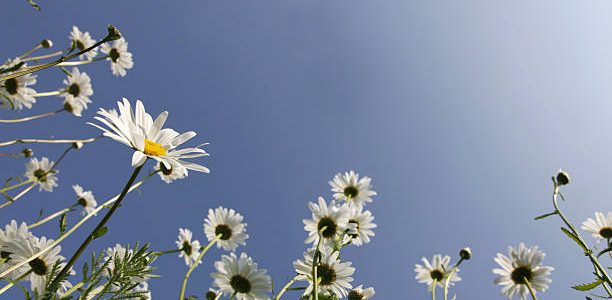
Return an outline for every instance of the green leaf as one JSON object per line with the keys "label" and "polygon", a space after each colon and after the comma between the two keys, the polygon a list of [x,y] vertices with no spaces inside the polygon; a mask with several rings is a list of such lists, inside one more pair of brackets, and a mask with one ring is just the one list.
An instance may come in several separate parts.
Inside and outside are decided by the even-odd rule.
{"label": "green leaf", "polygon": [[59,220],[60,237],[61,236],[65,233],[68,224],[67,223],[67,214],[65,213],[63,214],[62,214]]}
{"label": "green leaf", "polygon": [[96,239],[101,237],[107,233],[108,232],[108,228],[106,226],[101,228],[100,228],[93,233],[93,239]]}
{"label": "green leaf", "polygon": [[32,7],[38,11],[42,10],[41,9],[41,7],[32,0],[26,0]]}
{"label": "green leaf", "polygon": [[558,214],[555,210],[555,212],[545,214],[535,217],[534,220],[538,220],[543,219],[545,218],[553,215],[557,215]]}
{"label": "green leaf", "polygon": [[590,252],[590,250],[586,248],[584,244],[579,240],[577,236],[576,236],[571,232],[565,228],[563,227],[561,227],[561,229],[564,233],[578,244],[583,250],[586,253]]}
{"label": "green leaf", "polygon": [[600,279],[597,279],[599,280],[590,283],[577,285],[572,287],[573,289],[581,291],[588,291],[593,289],[603,283],[604,282]]}

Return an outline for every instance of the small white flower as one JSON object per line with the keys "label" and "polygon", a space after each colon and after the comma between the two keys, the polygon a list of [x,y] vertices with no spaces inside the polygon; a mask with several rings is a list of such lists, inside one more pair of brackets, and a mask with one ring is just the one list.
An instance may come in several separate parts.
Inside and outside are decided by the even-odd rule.
{"label": "small white flower", "polygon": [[[34,237],[28,228],[27,224],[23,221],[19,226],[15,220],[13,220],[8,224],[6,225],[4,230],[0,229],[0,259],[5,262],[0,263],[0,272],[3,272],[11,266],[15,264],[15,262],[12,257],[13,255],[8,248],[19,249],[21,248],[18,246],[14,246],[14,244],[20,245],[21,244],[30,243],[30,239],[34,239]],[[15,279],[22,274],[15,271],[8,274],[8,278]]]}
{"label": "small white flower", "polygon": [[542,261],[545,257],[545,253],[539,250],[537,246],[529,248],[521,242],[517,248],[509,247],[509,257],[499,253],[494,260],[503,268],[493,270],[493,274],[500,275],[495,279],[495,283],[502,286],[501,293],[510,299],[517,293],[523,300],[528,298],[529,292],[527,282],[533,287],[534,291],[540,291],[545,292],[552,280],[548,277],[554,268],[546,266],[542,266]]}
{"label": "small white flower", "polygon": [[214,285],[218,287],[222,293],[231,296],[235,294],[236,300],[266,300],[271,299],[267,292],[272,291],[272,284],[271,277],[266,274],[266,269],[259,269],[256,263],[245,253],[241,253],[239,258],[233,252],[228,255],[223,255],[221,261],[217,261],[214,265],[217,272],[210,274],[214,281]]}
{"label": "small white flower", "polygon": [[595,212],[595,219],[589,218],[582,223],[582,229],[591,233],[593,237],[599,240],[608,240],[612,239],[612,212],[608,212],[606,216],[603,212]]}
{"label": "small white flower", "polygon": [[[321,254],[319,263],[317,267],[317,275],[319,282],[319,292],[330,292],[335,294],[340,298],[347,296],[348,290],[352,288],[351,282],[353,281],[352,275],[356,269],[351,266],[352,262],[341,262],[339,259],[339,252],[324,246],[319,249]],[[298,260],[293,263],[295,270],[299,275],[297,280],[308,281],[309,285],[305,290],[304,295],[312,294],[313,288],[313,279],[312,272],[315,249],[312,248],[304,252],[304,261]]]}
{"label": "small white flower", "polygon": [[349,234],[352,239],[352,244],[359,246],[366,243],[370,243],[370,236],[375,236],[373,229],[378,226],[373,222],[374,218],[370,211],[363,211],[363,207],[351,206],[349,210],[350,211],[349,218],[349,224],[355,225],[354,232]]}
{"label": "small white flower", "polygon": [[347,299],[350,300],[366,300],[371,298],[375,295],[375,291],[372,287],[364,289],[363,290],[363,285],[360,285],[349,292]]}
{"label": "small white flower", "polygon": [[209,242],[215,239],[218,235],[222,235],[216,243],[218,248],[222,248],[227,251],[233,251],[240,245],[246,245],[246,240],[249,236],[246,232],[247,223],[243,223],[243,216],[231,209],[220,207],[214,210],[209,208],[208,216],[204,221],[204,232]]}
{"label": "small white flower", "polygon": [[[31,108],[36,101],[35,97],[36,91],[29,86],[36,84],[37,75],[31,74],[28,74],[13,78],[0,82],[0,102],[4,108],[16,109],[20,110],[24,108]],[[20,58],[16,58],[8,61],[1,67],[4,69],[12,68],[21,63]],[[3,73],[2,76],[10,75],[28,66],[25,63],[14,71]]]}
{"label": "small white flower", "polygon": [[415,270],[416,274],[415,278],[418,282],[427,284],[430,291],[432,290],[434,280],[436,280],[436,286],[443,287],[446,281],[450,277],[449,286],[452,286],[456,282],[460,281],[461,279],[457,274],[459,271],[458,267],[451,275],[452,266],[450,264],[451,257],[447,255],[445,256],[438,254],[433,256],[431,263],[424,256],[422,259],[424,265],[415,264]]}
{"label": "small white flower", "polygon": [[[97,42],[91,37],[89,32],[81,32],[77,26],[73,26],[69,38],[72,43],[74,43],[75,47],[79,52],[95,44]],[[95,48],[78,57],[82,60],[86,59],[87,60],[92,60],[97,54],[97,48]]]}
{"label": "small white flower", "polygon": [[134,64],[132,57],[132,53],[128,52],[128,43],[122,38],[113,41],[112,46],[108,43],[104,43],[101,47],[101,52],[102,52],[108,55],[107,60],[111,62],[111,68],[113,75],[122,77],[126,75],[126,70],[132,68]]}
{"label": "small white flower", "polygon": [[169,128],[162,128],[168,116],[168,112],[163,112],[153,121],[152,117],[147,113],[141,101],[137,100],[135,109],[133,111],[129,101],[124,98],[122,102],[117,102],[120,111],[100,109],[95,119],[106,125],[109,129],[104,128],[96,124],[88,123],[102,130],[104,135],[128,146],[135,150],[132,157],[132,167],[142,166],[147,157],[164,164],[166,168],[171,169],[173,165],[179,165],[190,170],[208,173],[210,169],[181,159],[193,158],[207,156],[206,152],[198,147],[181,149],[175,149],[197,135],[192,131],[181,134]]}
{"label": "small white flower", "polygon": [[[200,254],[200,248],[201,246],[199,241],[197,240],[192,241],[192,232],[188,229],[179,228],[179,232],[178,239],[176,242],[178,249],[183,249],[179,253],[179,257],[184,257],[185,262],[187,266],[191,266],[195,263],[197,259]],[[198,264],[202,262],[199,260]]]}
{"label": "small white flower", "polygon": [[339,200],[348,201],[352,204],[356,205],[360,207],[369,202],[373,201],[371,197],[377,194],[373,189],[372,191],[371,178],[365,176],[360,179],[358,174],[351,170],[350,172],[346,172],[343,174],[339,173],[328,183],[331,185],[334,199]]}
{"label": "small white flower", "polygon": [[317,244],[319,240],[319,231],[322,230],[321,235],[323,239],[322,244],[329,246],[333,246],[338,238],[347,230],[349,229],[349,210],[347,206],[336,206],[333,200],[328,207],[325,200],[320,196],[318,199],[318,204],[311,202],[308,204],[312,214],[312,219],[307,219],[303,220],[304,225],[304,229],[308,232],[309,236],[305,241],[306,244],[311,243]]}
{"label": "small white flower", "polygon": [[64,97],[64,108],[75,115],[80,117],[83,110],[87,108],[87,104],[91,103],[89,96],[93,95],[93,91],[90,78],[85,72],[81,73],[76,67],[71,70],[71,75],[66,78],[63,82],[66,87],[59,96]]}
{"label": "small white flower", "polygon": [[54,187],[57,187],[57,183],[58,179],[56,175],[59,171],[51,169],[54,163],[47,158],[48,157],[43,157],[40,161],[36,158],[32,158],[26,165],[26,170],[25,177],[36,182],[39,186],[39,191],[44,190],[48,192],[52,192]]}
{"label": "small white flower", "polygon": [[82,187],[78,185],[72,185],[73,189],[76,194],[77,198],[77,202],[83,209],[84,210],[80,213],[84,216],[91,213],[96,209],[97,203],[93,194],[92,191],[84,191]]}
{"label": "small white flower", "polygon": [[171,168],[166,168],[164,164],[160,162],[158,162],[155,168],[159,175],[162,180],[168,184],[173,182],[173,181],[185,178],[188,174],[187,169],[181,165],[170,162]]}

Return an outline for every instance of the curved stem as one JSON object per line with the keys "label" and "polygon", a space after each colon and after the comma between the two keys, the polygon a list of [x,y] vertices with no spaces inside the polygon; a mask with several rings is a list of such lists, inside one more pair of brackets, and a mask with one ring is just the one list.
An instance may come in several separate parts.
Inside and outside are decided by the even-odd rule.
{"label": "curved stem", "polygon": [[71,211],[71,208],[65,208],[55,213],[50,215],[43,219],[32,224],[28,225],[28,229],[32,229],[44,224],[49,221],[61,215],[70,211]]}
{"label": "curved stem", "polygon": [[31,185],[22,191],[14,197],[10,198],[11,199],[5,202],[0,205],[0,209],[1,209],[15,202],[20,198],[27,193],[37,185],[37,183],[32,183]]}
{"label": "curved stem", "polygon": [[0,123],[17,123],[29,121],[37,119],[54,115],[66,110],[62,108],[62,109],[47,113],[32,116],[18,119],[0,119]]}
{"label": "curved stem", "polygon": [[296,275],[281,289],[279,293],[274,299],[275,300],[279,300],[281,297],[288,289],[294,282],[295,284],[295,282],[299,276],[300,275]]}
{"label": "curved stem", "polygon": [[62,51],[57,51],[49,54],[32,57],[24,58],[20,60],[24,62],[30,61],[34,61],[52,57],[60,55],[64,52]]}
{"label": "curved stem", "polygon": [[0,295],[4,293],[18,282],[22,280],[26,277],[31,273],[32,273],[32,269],[30,269],[30,270],[20,276],[16,279],[11,281],[1,289],[0,290]]}
{"label": "curved stem", "polygon": [[437,284],[437,279],[434,278],[433,280],[432,289],[432,300],[435,300],[435,291]]}
{"label": "curved stem", "polygon": [[208,245],[204,248],[200,254],[192,265],[187,272],[183,280],[179,296],[179,300],[183,300],[187,283],[191,274],[199,264],[200,261],[209,249],[220,239],[222,235],[218,234],[214,239],[210,241]]}
{"label": "curved stem", "polygon": [[461,263],[463,262],[464,258],[460,258],[458,262],[454,265],[446,279],[444,283],[444,300],[447,300],[448,298],[448,288],[451,278],[454,274]]}
{"label": "curved stem", "polygon": [[53,144],[76,143],[78,142],[83,143],[88,143],[93,142],[100,138],[102,136],[98,137],[97,137],[85,139],[65,139],[61,140],[43,139],[18,139],[0,143],[0,147],[2,146],[6,146],[15,144],[28,143],[46,143]]}
{"label": "curved stem", "polygon": [[18,188],[22,186],[26,185],[34,181],[34,179],[30,179],[25,181],[24,181],[11,186],[10,186],[0,189],[0,193],[4,193],[13,189]]}
{"label": "curved stem", "polygon": [[533,300],[538,300],[536,296],[535,290],[533,288],[530,282],[525,278],[526,279],[524,279],[528,289],[530,293]]}

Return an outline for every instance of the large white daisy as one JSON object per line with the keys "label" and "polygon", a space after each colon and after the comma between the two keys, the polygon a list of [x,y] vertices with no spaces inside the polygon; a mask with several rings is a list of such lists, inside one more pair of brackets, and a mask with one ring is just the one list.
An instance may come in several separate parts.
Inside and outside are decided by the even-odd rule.
{"label": "large white daisy", "polygon": [[375,291],[372,287],[364,289],[363,290],[363,285],[360,285],[349,292],[347,299],[350,300],[366,300],[371,298],[375,295]]}
{"label": "large white daisy", "polygon": [[[319,293],[326,292],[332,292],[340,298],[347,296],[348,290],[352,288],[351,282],[353,281],[352,275],[356,269],[351,266],[352,262],[341,262],[339,259],[339,251],[335,251],[330,247],[322,246],[319,250],[321,255],[317,269],[317,277],[320,282],[318,286]],[[298,260],[293,263],[294,268],[299,275],[297,280],[308,281],[309,285],[304,292],[304,296],[313,293],[313,277],[312,273],[315,250],[316,249],[312,248],[304,252],[304,260]]]}
{"label": "large white daisy", "polygon": [[[34,239],[34,237],[28,228],[27,224],[23,221],[19,226],[15,220],[13,220],[8,224],[6,225],[4,230],[0,229],[0,258],[2,261],[0,264],[0,272],[4,272],[8,268],[16,263],[12,258],[11,248],[15,249],[16,246],[12,244],[18,244],[30,243],[30,239]],[[20,274],[18,269],[7,276],[12,279],[16,279]]]}
{"label": "large white daisy", "polygon": [[87,104],[92,102],[90,101],[89,96],[93,95],[93,91],[90,78],[85,72],[81,73],[76,67],[71,70],[71,75],[66,78],[63,82],[66,87],[59,95],[64,98],[64,108],[75,115],[80,117],[83,110],[87,108]]}
{"label": "large white daisy", "polygon": [[510,299],[517,293],[523,300],[527,299],[529,294],[528,283],[533,287],[534,293],[537,291],[545,292],[552,281],[548,276],[554,268],[547,266],[542,266],[542,261],[545,257],[545,253],[539,250],[537,246],[531,247],[527,247],[521,242],[517,248],[509,247],[509,256],[498,253],[494,261],[501,266],[501,269],[497,268],[493,270],[493,274],[500,275],[495,279],[495,283],[502,286],[501,293]]}
{"label": "large white daisy", "polygon": [[440,253],[433,256],[431,264],[428,259],[424,257],[422,259],[424,265],[416,264],[414,270],[416,274],[415,278],[418,282],[427,284],[430,291],[433,289],[433,282],[436,281],[436,286],[443,287],[446,281],[450,276],[449,286],[452,286],[456,282],[460,281],[461,279],[457,274],[459,271],[458,267],[451,275],[452,266],[450,265],[451,257],[447,255],[443,257]]}
{"label": "large white daisy", "polygon": [[200,248],[201,246],[198,240],[192,240],[192,232],[188,229],[179,228],[179,232],[178,239],[176,242],[178,249],[183,249],[179,253],[179,257],[183,257],[187,266],[191,266],[195,263],[197,259],[200,254]]}
{"label": "large white daisy", "polygon": [[84,216],[91,213],[96,209],[97,203],[93,194],[92,191],[86,191],[79,185],[73,185],[72,187],[77,197],[77,202],[83,209],[81,213]]}
{"label": "large white daisy", "polygon": [[375,235],[373,229],[378,226],[373,222],[374,218],[370,211],[363,211],[363,207],[355,206],[351,206],[349,209],[349,223],[354,225],[354,229],[351,229],[355,232],[348,235],[352,238],[352,244],[359,246],[366,243],[370,243],[370,237]]}
{"label": "large white daisy", "polygon": [[247,223],[243,223],[243,216],[231,209],[220,207],[215,209],[209,209],[208,215],[204,222],[204,232],[209,242],[215,239],[217,235],[221,235],[220,239],[216,243],[218,248],[222,248],[227,251],[233,251],[240,245],[246,245],[246,240],[249,236],[246,232]]}
{"label": "large white daisy", "polygon": [[[36,82],[37,75],[31,74],[28,74],[13,78],[0,82],[0,102],[4,108],[16,109],[31,108],[36,101],[35,97],[36,91],[31,86],[37,83]],[[2,69],[7,69],[15,67],[21,63],[19,57],[6,62],[2,67]],[[3,76],[12,74],[27,67],[27,64],[23,63],[19,68],[10,72],[2,73]]]}
{"label": "large white daisy", "polygon": [[350,201],[350,203],[361,207],[366,203],[374,201],[370,198],[378,193],[372,190],[371,178],[365,176],[360,179],[358,174],[351,170],[343,174],[339,173],[328,183],[331,185],[334,199],[339,200]]}
{"label": "large white daisy", "polygon": [[104,43],[101,47],[101,52],[107,54],[108,56],[107,60],[111,62],[111,68],[113,75],[122,77],[126,75],[126,70],[132,68],[134,64],[132,57],[132,53],[128,52],[128,44],[123,37],[119,39],[114,41],[111,46],[109,43]]}
{"label": "large white daisy", "polygon": [[197,135],[192,131],[181,134],[169,128],[162,128],[168,116],[168,112],[164,111],[153,121],[152,117],[147,113],[141,101],[137,100],[135,109],[133,110],[128,100],[124,98],[122,102],[118,102],[119,111],[100,109],[95,119],[106,125],[109,129],[104,128],[98,124],[88,123],[103,131],[103,135],[109,137],[134,149],[134,153],[132,157],[132,166],[137,167],[142,165],[148,157],[164,164],[166,168],[171,169],[173,165],[179,165],[187,169],[206,173],[210,170],[203,166],[182,160],[183,159],[194,158],[208,155],[208,153],[198,147],[181,149],[175,149]]}
{"label": "large white daisy", "polygon": [[599,240],[608,240],[612,239],[612,212],[608,212],[606,216],[603,212],[595,212],[595,219],[589,218],[582,223],[582,229],[587,231],[591,233],[593,237],[597,238]]}
{"label": "large white daisy", "polygon": [[306,244],[311,243],[317,244],[319,240],[319,232],[321,229],[322,244],[332,247],[337,240],[345,231],[349,229],[349,208],[345,205],[337,206],[333,200],[329,206],[322,197],[318,197],[318,204],[311,202],[308,204],[312,214],[312,219],[307,219],[303,220],[304,228],[308,233],[308,237],[305,241]]}
{"label": "large white daisy", "polygon": [[266,300],[271,299],[268,294],[272,289],[272,284],[271,277],[266,274],[266,269],[259,269],[256,263],[245,253],[241,253],[239,258],[233,252],[228,255],[223,255],[221,260],[214,263],[217,272],[210,274],[214,281],[214,285],[218,287],[222,293],[229,297],[235,294],[236,300]]}
{"label": "large white daisy", "polygon": [[52,170],[53,162],[48,159],[47,157],[43,157],[40,161],[36,158],[32,158],[26,165],[26,170],[25,177],[37,183],[39,187],[39,191],[44,190],[48,192],[52,192],[54,187],[58,185],[57,183],[58,179],[56,175],[54,175],[60,171]]}
{"label": "large white daisy", "polygon": [[[91,37],[89,32],[81,32],[77,26],[73,26],[69,38],[79,52],[95,44],[97,42]],[[92,60],[97,54],[97,48],[95,48],[83,54],[79,57],[82,61],[84,59],[88,60]]]}

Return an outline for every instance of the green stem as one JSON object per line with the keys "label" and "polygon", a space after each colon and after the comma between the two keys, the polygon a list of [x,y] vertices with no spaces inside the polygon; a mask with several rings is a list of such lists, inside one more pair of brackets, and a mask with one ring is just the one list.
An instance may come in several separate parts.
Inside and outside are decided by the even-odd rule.
{"label": "green stem", "polygon": [[38,56],[21,59],[21,61],[25,62],[30,61],[34,61],[52,57],[60,55],[64,52],[62,51],[58,51],[49,54]]}
{"label": "green stem", "polygon": [[32,96],[36,97],[40,97],[53,96],[58,95],[65,90],[55,90],[57,91],[42,92],[38,92]]}
{"label": "green stem", "polygon": [[322,232],[326,230],[328,226],[324,226],[319,230],[318,234],[319,236],[318,240],[313,257],[313,265],[312,270],[313,282],[313,286],[314,300],[318,300],[318,270],[318,266],[320,255],[319,249],[320,249],[321,240],[323,239],[322,234]]}
{"label": "green stem", "polygon": [[295,282],[299,276],[300,275],[296,275],[283,287],[279,293],[274,299],[275,300],[279,300],[281,297],[288,289],[294,282],[295,284]]}
{"label": "green stem", "polygon": [[187,283],[191,274],[199,264],[200,261],[209,249],[220,239],[222,235],[218,234],[214,239],[210,241],[208,245],[204,248],[200,254],[192,265],[188,270],[183,280],[179,296],[179,300],[183,300],[184,298]]}
{"label": "green stem", "polygon": [[435,300],[435,291],[437,284],[437,279],[434,278],[433,280],[432,289],[432,300]]}
{"label": "green stem", "polygon": [[179,248],[181,249],[176,249],[164,251],[155,252],[155,255],[158,256],[180,252],[184,250],[183,248]]}
{"label": "green stem", "polygon": [[80,142],[81,143],[88,143],[93,142],[100,138],[102,136],[98,137],[97,137],[85,139],[66,139],[62,140],[44,139],[18,139],[0,143],[0,147],[3,146],[7,146],[15,144],[28,143],[39,143],[60,144],[71,143],[71,144]]}
{"label": "green stem", "polygon": [[35,223],[28,225],[28,229],[32,229],[37,227],[61,215],[70,211],[71,211],[71,208],[65,208],[61,210],[53,214],[52,214],[45,218]]}
{"label": "green stem", "polygon": [[68,296],[84,285],[84,282],[79,282],[70,289],[60,296],[60,299],[62,299]]}
{"label": "green stem", "polygon": [[464,259],[463,258],[459,258],[461,259],[454,265],[444,283],[444,300],[448,300],[448,287],[452,276],[453,276],[457,269]]}
{"label": "green stem", "polygon": [[20,276],[16,279],[11,281],[1,289],[0,290],[0,295],[2,294],[15,285],[15,283],[16,283],[22,280],[26,277],[31,273],[32,273],[32,269],[30,269],[30,270]]}
{"label": "green stem", "polygon": [[530,282],[526,278],[524,279],[528,289],[530,293],[533,300],[538,300],[536,296],[535,290],[533,288]]}
{"label": "green stem", "polygon": [[35,179],[30,179],[25,181],[24,181],[11,186],[10,186],[0,189],[0,194],[20,187],[28,184],[35,181],[33,180]]}
{"label": "green stem", "polygon": [[64,108],[58,110],[42,114],[16,119],[0,119],[0,123],[16,123],[25,122],[45,117],[52,116],[61,112],[65,110]]}

